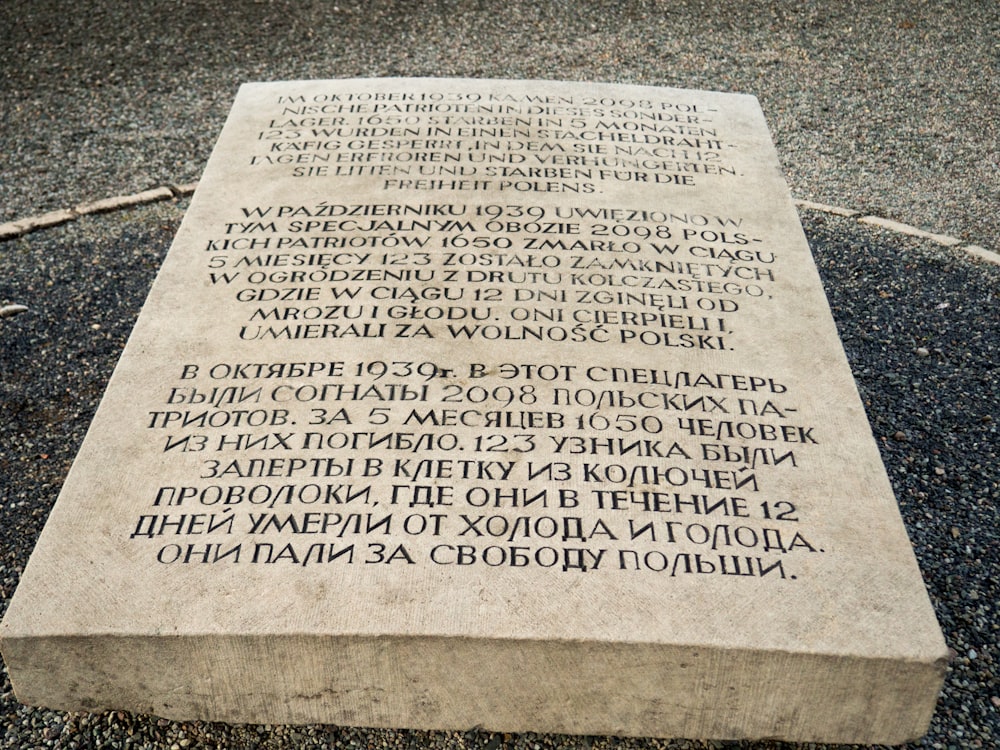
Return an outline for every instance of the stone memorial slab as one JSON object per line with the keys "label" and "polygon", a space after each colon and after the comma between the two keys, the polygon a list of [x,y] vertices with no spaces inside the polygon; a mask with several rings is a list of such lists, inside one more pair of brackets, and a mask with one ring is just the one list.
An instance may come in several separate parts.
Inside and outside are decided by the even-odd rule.
{"label": "stone memorial slab", "polygon": [[943,678],[946,650],[757,101],[752,96],[621,85],[486,80],[376,79],[245,84],[0,628],[1,650],[20,701],[68,710],[124,709],[178,719],[635,735],[896,743],[925,731]]}

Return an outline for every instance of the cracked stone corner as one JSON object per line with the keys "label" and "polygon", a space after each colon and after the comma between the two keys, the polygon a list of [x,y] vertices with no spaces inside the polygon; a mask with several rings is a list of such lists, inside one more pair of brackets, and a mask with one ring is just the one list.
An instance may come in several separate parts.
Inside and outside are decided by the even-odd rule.
{"label": "cracked stone corner", "polygon": [[188,196],[193,194],[197,188],[199,183],[197,180],[192,182],[177,184],[172,182],[168,187],[173,193],[175,197],[179,198]]}

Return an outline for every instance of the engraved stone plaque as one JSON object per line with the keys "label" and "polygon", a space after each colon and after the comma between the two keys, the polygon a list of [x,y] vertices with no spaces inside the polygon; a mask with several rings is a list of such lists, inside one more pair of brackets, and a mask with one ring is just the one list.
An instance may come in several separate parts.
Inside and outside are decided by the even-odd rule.
{"label": "engraved stone plaque", "polygon": [[621,85],[487,80],[373,79],[243,85],[204,175],[2,624],[0,646],[20,701],[68,710],[125,709],[179,719],[606,734],[894,743],[924,732],[943,678],[946,650],[757,101],[752,96]]}

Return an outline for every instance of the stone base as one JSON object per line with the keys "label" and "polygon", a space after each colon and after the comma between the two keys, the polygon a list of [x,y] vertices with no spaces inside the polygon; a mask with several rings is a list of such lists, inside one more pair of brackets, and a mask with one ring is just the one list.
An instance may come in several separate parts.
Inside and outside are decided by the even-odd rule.
{"label": "stone base", "polygon": [[751,96],[603,84],[381,78],[244,85],[0,628],[0,646],[19,700],[61,709],[126,709],[177,718],[270,723],[313,722],[400,727],[851,742],[899,742],[919,736],[929,724],[947,653],[759,106]]}
{"label": "stone base", "polygon": [[[234,636],[49,638],[42,643],[9,639],[5,644],[8,666],[20,676],[19,700],[28,704],[56,705],[65,710],[97,710],[108,706],[175,719],[278,724],[328,723],[341,725],[427,729],[481,728],[490,731],[732,739],[773,739],[804,742],[896,744],[915,739],[926,731],[946,664],[785,653],[721,650],[707,646],[629,643],[535,642],[419,637],[328,637],[303,635],[255,638]],[[75,680],[65,680],[65,665],[73,664]]]}

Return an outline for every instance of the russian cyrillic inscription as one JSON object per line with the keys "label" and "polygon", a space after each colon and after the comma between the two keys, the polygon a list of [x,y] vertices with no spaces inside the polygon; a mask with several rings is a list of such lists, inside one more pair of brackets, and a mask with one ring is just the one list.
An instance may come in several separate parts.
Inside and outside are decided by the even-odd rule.
{"label": "russian cyrillic inscription", "polygon": [[924,731],[942,678],[943,644],[757,103],[748,96],[613,85],[495,81],[383,79],[245,85],[0,631],[5,659],[21,700],[67,709],[114,707],[186,718],[713,737],[894,743]]}

